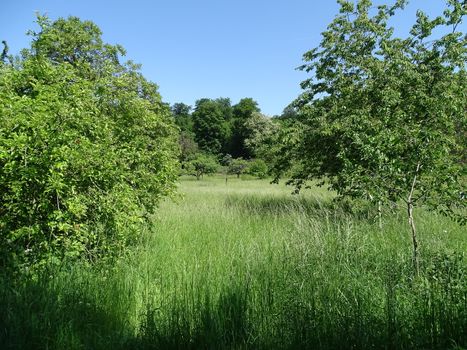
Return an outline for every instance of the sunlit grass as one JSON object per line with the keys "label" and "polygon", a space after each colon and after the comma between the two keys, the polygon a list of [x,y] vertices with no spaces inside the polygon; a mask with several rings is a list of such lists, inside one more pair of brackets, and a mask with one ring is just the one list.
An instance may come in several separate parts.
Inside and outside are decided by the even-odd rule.
{"label": "sunlit grass", "polygon": [[201,181],[183,179],[179,188],[181,195],[173,201],[164,201],[154,218],[154,226],[145,232],[140,243],[119,261],[91,268],[77,265],[27,283],[21,282],[14,286],[4,281],[1,289],[0,348],[69,349],[198,349],[207,348],[296,349],[300,348],[335,349],[385,348],[390,349],[427,348],[441,349],[467,346],[466,263],[467,239],[463,227],[439,215],[419,210],[417,215],[422,252],[422,274],[416,279],[412,271],[410,236],[404,213],[385,214],[383,230],[379,230],[374,208],[364,206],[352,209],[332,203],[332,195],[322,188],[308,189],[298,196],[291,194],[292,189],[282,185],[272,185],[266,180],[245,180],[230,178],[227,183],[220,177],[208,177]]}

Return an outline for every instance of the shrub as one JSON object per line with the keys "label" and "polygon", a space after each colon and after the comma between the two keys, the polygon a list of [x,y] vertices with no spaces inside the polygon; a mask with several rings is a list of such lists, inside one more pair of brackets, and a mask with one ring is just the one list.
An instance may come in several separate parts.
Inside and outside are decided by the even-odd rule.
{"label": "shrub", "polygon": [[121,47],[105,45],[100,38],[101,31],[92,22],[83,22],[76,18],[62,19],[52,23],[46,17],[39,17],[40,32],[34,34],[32,48],[25,52],[17,65],[0,65],[0,267],[35,267],[69,258],[87,257],[93,258],[118,252],[135,238],[139,227],[148,213],[154,210],[160,197],[172,193],[177,170],[176,151],[177,136],[168,109],[162,102],[155,85],[145,80],[133,64],[119,64],[117,56],[124,53]]}
{"label": "shrub", "polygon": [[247,173],[251,175],[259,178],[262,179],[266,177],[268,173],[268,167],[265,161],[261,159],[255,159],[251,161],[250,162],[248,166]]}

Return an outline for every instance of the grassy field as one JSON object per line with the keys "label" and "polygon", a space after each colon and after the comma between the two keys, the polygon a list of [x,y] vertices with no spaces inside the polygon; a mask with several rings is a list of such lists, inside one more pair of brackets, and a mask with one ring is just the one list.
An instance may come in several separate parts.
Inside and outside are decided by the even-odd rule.
{"label": "grassy field", "polygon": [[291,189],[281,185],[270,185],[267,180],[245,180],[230,178],[227,184],[222,178],[210,177],[203,180],[183,179],[180,185],[180,196],[174,201],[164,202],[140,243],[117,262],[91,267],[76,265],[52,272],[34,280],[11,283],[5,280],[0,281],[0,349],[335,349],[461,349],[467,347],[467,238],[465,228],[439,215],[419,210],[416,214],[421,244],[421,275],[415,278],[412,268],[410,235],[404,212],[384,215],[382,231],[378,225],[373,207],[332,204],[331,194],[320,188],[309,189],[299,196],[291,195]]}

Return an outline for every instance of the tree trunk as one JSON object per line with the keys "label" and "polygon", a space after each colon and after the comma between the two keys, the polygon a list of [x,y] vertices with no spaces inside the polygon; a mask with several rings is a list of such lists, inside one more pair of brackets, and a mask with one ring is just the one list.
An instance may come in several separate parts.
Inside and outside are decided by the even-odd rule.
{"label": "tree trunk", "polygon": [[420,163],[418,163],[415,175],[412,184],[409,195],[407,199],[407,207],[408,221],[411,229],[413,248],[413,263],[415,272],[418,277],[419,274],[419,261],[418,242],[416,232],[416,228],[413,215],[414,204],[413,197],[414,192],[417,181],[418,175],[420,168]]}
{"label": "tree trunk", "polygon": [[407,205],[408,217],[409,224],[411,228],[412,237],[413,249],[413,263],[415,271],[417,276],[419,275],[419,265],[418,246],[418,242],[416,232],[416,228],[413,215],[413,203],[408,201]]}
{"label": "tree trunk", "polygon": [[381,231],[383,229],[382,214],[382,204],[380,199],[378,202],[378,213],[379,227]]}

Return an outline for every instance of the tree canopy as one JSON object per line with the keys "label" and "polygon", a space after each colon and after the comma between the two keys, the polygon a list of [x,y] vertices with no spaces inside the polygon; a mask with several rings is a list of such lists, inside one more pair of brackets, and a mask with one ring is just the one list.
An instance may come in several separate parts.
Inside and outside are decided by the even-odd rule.
{"label": "tree canopy", "polygon": [[324,33],[320,46],[306,53],[302,69],[312,75],[301,84],[304,91],[294,104],[298,108],[297,125],[289,135],[290,143],[285,149],[287,157],[281,170],[290,168],[294,163],[293,182],[299,189],[307,180],[319,179],[327,183],[342,196],[365,197],[375,201],[396,201],[403,199],[407,204],[413,232],[415,256],[417,247],[412,212],[414,204],[423,202],[448,214],[456,215],[459,207],[465,205],[460,195],[462,191],[461,176],[465,168],[460,155],[466,153],[460,130],[465,130],[467,103],[466,90],[467,35],[456,30],[467,13],[467,3],[463,1],[449,0],[445,13],[431,20],[423,11],[418,11],[416,21],[406,39],[395,37],[388,23],[389,19],[405,7],[407,1],[399,0],[392,5],[382,5],[374,8],[371,0],[360,0],[355,4],[350,1],[340,0],[340,12]]}

